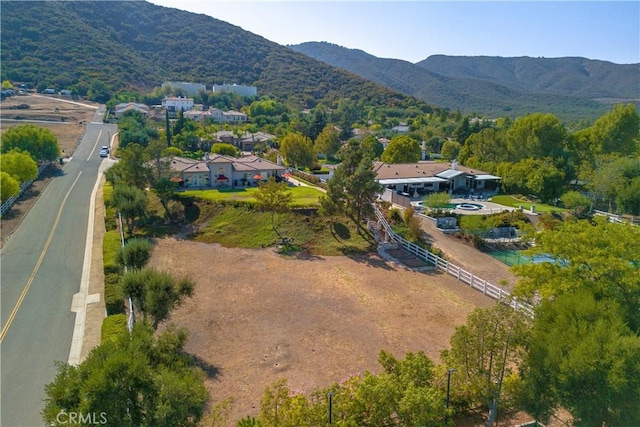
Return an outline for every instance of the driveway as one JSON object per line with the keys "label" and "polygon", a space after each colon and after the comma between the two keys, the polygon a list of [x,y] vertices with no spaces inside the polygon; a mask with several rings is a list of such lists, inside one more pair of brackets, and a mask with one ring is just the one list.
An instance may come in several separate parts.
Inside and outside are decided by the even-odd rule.
{"label": "driveway", "polygon": [[497,286],[501,286],[507,290],[511,290],[516,282],[516,277],[511,271],[510,267],[505,264],[473,247],[456,237],[444,233],[437,229],[433,222],[424,218],[417,216],[420,221],[422,228],[428,236],[427,240],[436,248],[441,249],[447,260],[483,279]]}

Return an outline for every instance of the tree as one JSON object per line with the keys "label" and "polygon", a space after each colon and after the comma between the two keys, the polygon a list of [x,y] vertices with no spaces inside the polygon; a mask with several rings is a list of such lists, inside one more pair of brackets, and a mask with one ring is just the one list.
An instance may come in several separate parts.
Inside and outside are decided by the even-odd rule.
{"label": "tree", "polygon": [[231,144],[225,143],[214,143],[211,148],[211,153],[226,155],[233,157],[239,157],[240,154],[237,148]]}
{"label": "tree", "polygon": [[319,197],[319,205],[318,213],[323,216],[328,217],[330,223],[329,225],[332,235],[334,235],[334,220],[336,216],[341,214],[341,205],[337,204],[335,200],[329,197],[326,194]]}
{"label": "tree", "polygon": [[461,149],[461,145],[459,142],[450,140],[445,142],[442,146],[441,154],[444,159],[448,160],[452,160],[457,158],[459,154]]}
{"label": "tree", "polygon": [[616,199],[616,205],[621,212],[637,216],[640,215],[640,176],[637,176],[628,181],[623,187],[619,189]]}
{"label": "tree", "polygon": [[514,293],[523,298],[535,298],[540,301],[536,307],[534,333],[522,372],[524,405],[530,412],[544,421],[557,406],[565,407],[582,425],[637,425],[640,421],[640,412],[636,403],[640,398],[639,372],[640,362],[640,276],[637,269],[640,264],[640,228],[625,224],[610,223],[603,219],[565,222],[551,231],[546,230],[537,235],[531,255],[545,254],[555,261],[521,266],[514,269],[519,279]]}
{"label": "tree", "polygon": [[175,197],[175,191],[179,185],[169,178],[161,178],[152,182],[152,189],[160,201],[167,217],[170,221],[174,221],[173,220],[171,213],[169,209],[169,201]]}
{"label": "tree", "polygon": [[145,148],[134,143],[129,145],[126,149],[119,150],[120,160],[113,166],[107,170],[106,176],[114,185],[123,184],[136,187],[140,189],[146,188],[148,184],[150,176],[149,170],[147,166],[149,159],[149,155]]}
{"label": "tree", "polygon": [[293,196],[288,187],[286,182],[277,183],[274,177],[269,177],[267,181],[260,184],[258,190],[255,194],[257,208],[271,213],[271,218],[272,228],[279,238],[282,238],[275,225],[275,214],[288,212],[290,210]]}
{"label": "tree", "polygon": [[640,135],[639,136],[640,118],[633,104],[622,105],[618,104],[608,113],[601,117],[589,128],[582,135],[584,142],[587,146],[586,149],[591,155],[613,153],[623,155],[633,155],[639,151]]}
{"label": "tree", "polygon": [[550,200],[562,194],[563,186],[565,180],[565,176],[564,172],[556,167],[551,158],[541,159],[526,158],[514,163],[506,162],[499,163],[496,168],[497,172],[502,178],[502,187],[505,191],[526,194],[533,194],[543,200]]}
{"label": "tree", "polygon": [[505,379],[514,374],[524,355],[527,334],[530,328],[529,317],[505,304],[499,303],[488,309],[476,309],[468,316],[466,324],[457,328],[451,338],[451,349],[442,352],[442,358],[448,367],[456,369],[456,388],[459,399],[465,401],[469,405],[484,403],[490,411],[486,426],[492,426],[495,421],[498,404]]}
{"label": "tree", "polygon": [[586,289],[599,298],[607,298],[617,302],[623,310],[625,320],[634,332],[640,332],[640,276],[637,269],[640,264],[640,228],[627,224],[610,223],[603,218],[596,218],[590,221],[584,220],[566,222],[553,230],[544,230],[536,236],[535,244],[529,252],[530,255],[546,255],[556,262],[535,263],[515,267],[514,271],[519,278],[515,292],[520,297],[531,298],[554,299],[563,294]]}
{"label": "tree", "polygon": [[338,133],[333,125],[334,124],[327,124],[317,137],[315,141],[314,148],[314,152],[324,154],[328,158],[333,157],[337,152],[340,147],[340,141],[338,135]]}
{"label": "tree", "polygon": [[311,167],[314,160],[313,145],[310,139],[299,133],[290,133],[284,137],[280,144],[280,152],[288,164],[293,166],[296,168],[304,168]]}
{"label": "tree", "polygon": [[23,152],[15,149],[3,154],[0,158],[0,169],[12,176],[20,183],[21,183],[36,179],[38,175],[38,168],[37,164],[27,152]]}
{"label": "tree", "polygon": [[154,337],[153,329],[143,323],[137,323],[131,334],[108,340],[92,350],[84,361],[77,366],[60,363],[54,380],[45,386],[46,398],[42,415],[46,425],[64,426],[69,424],[69,414],[92,415],[91,420],[104,424],[128,427],[171,427],[175,426],[196,427],[202,417],[208,397],[203,372],[195,367],[193,359],[184,352],[187,335],[186,331],[171,327]]}
{"label": "tree", "polygon": [[497,164],[508,159],[508,153],[505,138],[505,132],[502,130],[498,130],[491,128],[486,128],[469,136],[465,144],[461,149],[459,155],[459,162],[470,167],[480,167],[484,168],[486,164]]}
{"label": "tree", "polygon": [[510,160],[517,161],[528,158],[532,158],[536,159],[550,157],[554,159],[566,156],[567,142],[567,135],[566,130],[557,117],[549,113],[534,113],[516,119],[512,126],[507,130],[506,139]]}
{"label": "tree", "polygon": [[362,219],[368,214],[372,212],[372,205],[383,187],[375,181],[376,174],[373,168],[371,153],[361,148],[360,144],[355,140],[350,140],[339,150],[339,156],[342,161],[335,169],[333,178],[328,181],[327,194],[343,213],[349,216],[358,228],[362,229]]}
{"label": "tree", "polygon": [[125,220],[129,234],[132,235],[136,218],[145,215],[147,204],[147,197],[144,191],[136,187],[125,185],[116,185],[113,190],[111,201],[113,206],[121,213]]}
{"label": "tree", "polygon": [[373,135],[369,135],[362,140],[361,145],[364,150],[368,151],[372,159],[379,159],[384,151],[384,147],[382,143]]}
{"label": "tree", "polygon": [[381,350],[378,360],[383,369],[382,373],[375,375],[369,372],[351,378],[340,384],[335,384],[326,389],[317,389],[311,392],[309,396],[291,393],[286,380],[280,380],[265,389],[261,402],[261,411],[257,423],[264,427],[294,427],[303,426],[313,427],[327,424],[327,395],[331,393],[333,405],[332,411],[334,423],[341,426],[435,426],[440,424],[445,415],[444,392],[436,385],[434,364],[423,352],[407,353],[404,360],[399,360],[389,353]]}
{"label": "tree", "polygon": [[640,407],[637,403],[640,399],[640,338],[627,325],[624,312],[616,302],[610,299],[598,297],[589,289],[582,289],[574,292],[560,294],[555,300],[544,300],[536,309],[535,325],[532,334],[531,343],[521,374],[523,379],[521,401],[525,409],[545,424],[555,409],[561,407],[573,414],[575,426],[640,426]]}
{"label": "tree", "polygon": [[6,153],[14,149],[28,152],[35,161],[52,161],[58,159],[60,155],[57,138],[49,129],[41,128],[29,124],[9,128],[3,133],[0,140],[2,153]]}
{"label": "tree", "polygon": [[0,171],[0,201],[3,202],[11,197],[19,194],[20,190],[20,185],[16,179],[4,171]]}
{"label": "tree", "polygon": [[418,161],[421,156],[421,148],[418,142],[412,138],[406,135],[396,135],[391,140],[382,154],[381,159],[383,162],[392,164],[399,163],[413,163]]}
{"label": "tree", "polygon": [[575,191],[570,191],[563,194],[560,199],[565,207],[569,209],[573,209],[574,215],[582,214],[589,210],[592,203],[591,199],[587,196],[579,192]]}
{"label": "tree", "polygon": [[158,139],[153,141],[145,148],[146,154],[145,158],[149,159],[148,162],[150,166],[148,169],[150,173],[150,180],[153,181],[170,177],[171,171],[171,161],[175,151],[178,149],[173,148],[170,150],[162,139]]}
{"label": "tree", "polygon": [[145,320],[149,318],[154,329],[163,321],[170,317],[170,312],[181,305],[186,297],[192,297],[195,286],[189,278],[176,278],[167,273],[161,272],[151,268],[145,268],[141,270],[131,270],[122,276],[122,288],[124,297],[133,297],[135,306],[143,313]]}

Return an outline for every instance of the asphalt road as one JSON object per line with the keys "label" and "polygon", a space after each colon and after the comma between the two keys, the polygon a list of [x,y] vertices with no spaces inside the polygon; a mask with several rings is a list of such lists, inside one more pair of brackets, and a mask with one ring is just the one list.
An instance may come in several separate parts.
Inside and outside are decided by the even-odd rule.
{"label": "asphalt road", "polygon": [[71,309],[73,295],[80,290],[84,259],[91,193],[96,182],[101,164],[110,161],[99,157],[100,146],[108,144],[109,137],[116,131],[116,126],[101,124],[102,113],[99,109],[93,122],[87,125],[86,133],[71,159],[65,164],[60,175],[51,181],[2,250],[1,262],[1,299],[0,372],[1,388],[0,425],[4,427],[44,426],[41,415],[45,399],[44,385],[54,380],[57,369],[54,362],[68,362],[76,315]]}

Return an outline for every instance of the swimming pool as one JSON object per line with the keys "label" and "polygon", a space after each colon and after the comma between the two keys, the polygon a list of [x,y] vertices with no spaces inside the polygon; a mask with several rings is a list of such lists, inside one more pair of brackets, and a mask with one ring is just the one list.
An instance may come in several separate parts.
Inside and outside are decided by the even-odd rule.
{"label": "swimming pool", "polygon": [[[453,210],[457,209],[465,211],[475,211],[480,210],[485,208],[485,206],[481,204],[473,203],[449,203],[443,208]],[[414,207],[418,209],[424,209],[424,204],[423,200],[418,202],[414,203]]]}

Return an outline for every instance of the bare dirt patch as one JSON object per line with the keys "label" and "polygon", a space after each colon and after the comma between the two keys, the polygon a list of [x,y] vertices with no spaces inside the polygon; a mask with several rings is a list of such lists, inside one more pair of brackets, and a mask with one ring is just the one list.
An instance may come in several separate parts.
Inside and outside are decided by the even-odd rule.
{"label": "bare dirt patch", "polygon": [[263,389],[277,379],[287,378],[292,389],[306,392],[338,382],[363,371],[379,372],[377,357],[382,348],[402,358],[408,352],[423,351],[435,361],[439,361],[439,352],[447,346],[455,327],[465,323],[467,314],[474,308],[490,306],[493,301],[450,277],[434,272],[417,272],[388,262],[376,255],[353,257],[316,257],[306,260],[285,258],[270,249],[257,250],[224,248],[218,245],[168,239],[157,241],[150,265],[177,275],[189,275],[196,283],[195,296],[174,312],[171,322],[188,329],[191,336],[185,349],[200,360],[210,374],[207,383],[213,404],[233,398],[228,425],[247,415],[257,415]]}
{"label": "bare dirt patch", "polygon": [[[63,155],[68,156],[72,154],[85,132],[85,123],[91,122],[99,104],[83,100],[76,102],[67,97],[54,98],[37,95],[26,95],[24,96],[15,96],[5,99],[0,105],[1,132],[11,127],[28,123],[51,130],[57,137]],[[24,105],[29,108],[17,108]]]}

